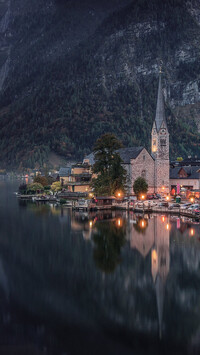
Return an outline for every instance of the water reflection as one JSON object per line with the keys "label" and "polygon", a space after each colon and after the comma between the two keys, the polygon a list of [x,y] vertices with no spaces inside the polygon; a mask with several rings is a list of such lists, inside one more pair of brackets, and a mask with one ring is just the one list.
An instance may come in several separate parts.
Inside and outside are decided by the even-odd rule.
{"label": "water reflection", "polygon": [[[79,213],[66,208],[53,205],[38,205],[27,202],[16,206],[14,212],[10,213],[10,223],[5,223],[2,218],[0,237],[0,255],[2,262],[1,282],[0,286],[6,295],[7,301],[21,306],[24,314],[30,313],[42,323],[47,337],[50,331],[48,327],[55,322],[59,335],[51,328],[56,346],[60,342],[54,338],[60,337],[60,332],[67,334],[73,326],[83,334],[83,329],[88,329],[83,337],[89,353],[102,354],[130,354],[134,353],[155,354],[162,354],[164,349],[169,353],[193,354],[200,349],[200,248],[199,238],[200,225],[188,219],[157,215],[139,215],[110,211],[95,213]],[[73,349],[68,352],[69,338],[67,342],[62,338],[63,347],[62,352],[66,352],[79,354],[82,349],[74,350],[77,341],[73,340]],[[93,337],[99,350],[89,343]],[[1,216],[5,217],[6,213],[2,207]],[[67,332],[62,331],[67,327]],[[106,339],[101,334],[106,334]]]}
{"label": "water reflection", "polygon": [[126,239],[125,240],[126,232],[126,225],[122,221],[122,219],[118,218],[119,219],[102,222],[95,222],[95,229],[93,235],[94,249],[93,256],[95,261],[95,265],[101,270],[107,273],[113,272],[121,261],[120,253],[122,247],[125,243]]}

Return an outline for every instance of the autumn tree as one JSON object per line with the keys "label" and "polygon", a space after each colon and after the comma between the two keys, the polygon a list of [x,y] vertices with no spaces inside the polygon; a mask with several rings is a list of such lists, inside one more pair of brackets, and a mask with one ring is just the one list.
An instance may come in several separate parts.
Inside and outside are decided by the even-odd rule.
{"label": "autumn tree", "polygon": [[33,181],[36,183],[39,183],[43,186],[48,186],[49,184],[47,178],[44,176],[36,175],[38,176],[35,176]]}
{"label": "autumn tree", "polygon": [[54,192],[57,192],[62,190],[62,187],[60,181],[56,181],[58,182],[54,182],[51,186],[51,190]]}

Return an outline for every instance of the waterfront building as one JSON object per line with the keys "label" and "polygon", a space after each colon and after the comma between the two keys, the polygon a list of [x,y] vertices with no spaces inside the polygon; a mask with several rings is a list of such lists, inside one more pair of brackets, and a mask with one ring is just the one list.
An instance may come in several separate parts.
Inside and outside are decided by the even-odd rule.
{"label": "waterfront building", "polygon": [[177,186],[180,186],[180,192],[183,191],[192,191],[196,193],[198,198],[200,197],[200,161],[197,159],[187,159],[181,162],[175,162],[171,163],[170,170],[170,184],[171,190],[177,191]]}
{"label": "waterfront building", "polygon": [[92,166],[86,163],[78,163],[76,164],[75,164],[70,167],[65,168],[61,168],[59,172],[59,176],[62,186],[67,185],[69,191],[74,192],[88,192],[90,189],[90,185],[92,177],[91,167]]}

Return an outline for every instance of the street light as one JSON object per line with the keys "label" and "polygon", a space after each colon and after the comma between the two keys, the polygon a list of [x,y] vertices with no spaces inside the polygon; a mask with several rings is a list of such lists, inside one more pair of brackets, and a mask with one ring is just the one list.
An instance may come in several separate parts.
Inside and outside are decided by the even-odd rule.
{"label": "street light", "polygon": [[115,194],[115,195],[118,199],[123,198],[123,192],[119,190],[120,191],[116,191]]}
{"label": "street light", "polygon": [[141,196],[141,199],[143,203],[143,214],[144,212],[144,203],[145,195],[143,193]]}

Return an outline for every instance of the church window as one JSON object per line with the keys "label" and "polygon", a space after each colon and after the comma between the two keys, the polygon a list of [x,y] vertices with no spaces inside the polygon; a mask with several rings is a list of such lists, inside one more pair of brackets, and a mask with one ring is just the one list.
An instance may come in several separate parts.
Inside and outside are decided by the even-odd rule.
{"label": "church window", "polygon": [[143,155],[143,161],[145,161],[145,155]]}
{"label": "church window", "polygon": [[153,139],[152,144],[152,151],[155,152],[157,151],[157,140],[155,139]]}
{"label": "church window", "polygon": [[144,178],[145,180],[146,176],[146,170],[143,170],[141,174],[142,178]]}
{"label": "church window", "polygon": [[160,139],[160,145],[162,146],[166,146],[166,139]]}

